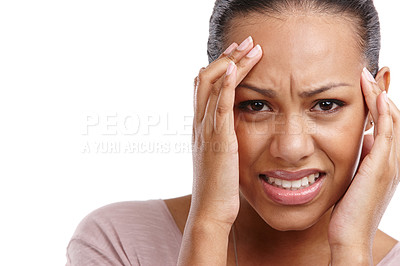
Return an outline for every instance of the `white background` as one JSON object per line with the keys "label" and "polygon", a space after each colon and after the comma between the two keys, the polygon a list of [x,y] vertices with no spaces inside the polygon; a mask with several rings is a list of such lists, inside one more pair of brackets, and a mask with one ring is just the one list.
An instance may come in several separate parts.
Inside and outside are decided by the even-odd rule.
{"label": "white background", "polygon": [[[1,159],[0,174],[1,180],[0,191],[0,265],[65,265],[65,252],[68,242],[80,220],[91,211],[106,204],[119,201],[175,197],[191,193],[192,165],[190,152],[193,81],[200,67],[207,65],[206,46],[208,34],[208,22],[214,0],[190,1],[184,0],[162,1],[101,1],[78,0],[64,1],[1,1],[0,3],[0,145]],[[382,41],[381,66],[388,65],[392,71],[392,83],[389,95],[400,106],[400,78],[398,26],[400,22],[398,2],[375,0],[381,17]],[[399,221],[400,191],[394,197],[381,223],[381,229],[400,240]],[[105,146],[96,152],[98,142]],[[143,142],[149,147],[133,146]],[[140,129],[136,134],[127,135],[135,129]],[[157,143],[162,146],[154,148]]]}

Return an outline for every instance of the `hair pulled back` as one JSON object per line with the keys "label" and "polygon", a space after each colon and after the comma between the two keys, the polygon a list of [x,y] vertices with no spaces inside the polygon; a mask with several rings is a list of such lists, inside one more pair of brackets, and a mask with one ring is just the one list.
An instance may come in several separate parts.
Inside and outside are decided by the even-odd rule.
{"label": "hair pulled back", "polygon": [[229,26],[229,22],[234,18],[238,16],[244,16],[252,13],[256,13],[268,15],[290,15],[293,11],[318,12],[322,14],[330,14],[340,16],[354,23],[356,30],[359,46],[363,54],[370,72],[375,76],[379,68],[380,37],[380,26],[378,14],[372,0],[216,0],[214,8],[210,19],[209,30],[209,36],[207,48],[208,59],[210,63],[216,59],[222,52],[224,42]]}

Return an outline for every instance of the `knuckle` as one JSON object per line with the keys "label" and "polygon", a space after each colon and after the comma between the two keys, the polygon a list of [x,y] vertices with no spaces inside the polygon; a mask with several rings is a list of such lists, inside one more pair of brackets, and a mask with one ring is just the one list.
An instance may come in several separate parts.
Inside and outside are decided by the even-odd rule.
{"label": "knuckle", "polygon": [[207,69],[205,67],[201,67],[198,73],[200,74],[201,73],[205,71],[203,70]]}
{"label": "knuckle", "polygon": [[227,107],[222,105],[218,105],[216,109],[216,115],[221,116],[227,114],[230,110],[231,112],[230,108]]}
{"label": "knuckle", "polygon": [[206,74],[203,70],[202,72],[198,72],[200,73],[198,74],[197,79],[199,83],[206,79]]}
{"label": "knuckle", "polygon": [[393,140],[393,135],[391,134],[385,134],[385,137],[388,142],[392,142]]}
{"label": "knuckle", "polygon": [[380,133],[379,135],[379,133],[377,134],[384,138],[387,142],[391,143],[393,140],[393,135],[389,133]]}
{"label": "knuckle", "polygon": [[218,96],[220,91],[220,89],[216,86],[212,86],[211,90],[211,94],[215,96]]}
{"label": "knuckle", "polygon": [[236,63],[236,66],[239,68],[244,68],[248,69],[249,68],[248,63],[248,62],[242,59],[241,61],[240,59],[240,61]]}
{"label": "knuckle", "polygon": [[200,83],[205,81],[206,80],[207,80],[208,75],[207,71],[204,70],[206,69],[204,69],[200,70],[200,71],[197,77],[196,76],[198,84],[200,84]]}
{"label": "knuckle", "polygon": [[224,60],[229,64],[231,61],[235,63],[236,61],[236,59],[234,55],[233,54],[229,54],[231,55],[228,55],[222,59]]}

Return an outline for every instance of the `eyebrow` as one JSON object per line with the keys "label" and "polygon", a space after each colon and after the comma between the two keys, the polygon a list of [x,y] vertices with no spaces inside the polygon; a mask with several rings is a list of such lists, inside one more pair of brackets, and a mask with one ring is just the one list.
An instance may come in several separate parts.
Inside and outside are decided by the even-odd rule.
{"label": "eyebrow", "polygon": [[277,94],[275,93],[277,92],[271,89],[263,89],[252,86],[247,84],[242,84],[242,83],[238,85],[238,88],[241,87],[249,89],[257,92],[267,97],[271,98],[275,98]]}
{"label": "eyebrow", "polygon": [[302,92],[298,95],[303,98],[311,97],[315,95],[331,89],[339,87],[347,87],[352,85],[345,83],[330,83],[326,85],[316,89],[308,91]]}
{"label": "eyebrow", "polygon": [[[329,84],[322,86],[318,88],[307,91],[306,91],[299,93],[299,96],[303,98],[311,97],[316,95],[317,94],[321,93],[334,88],[341,87],[347,87],[352,85],[345,83],[329,83]],[[239,84],[238,87],[241,87],[249,89],[257,92],[267,97],[271,98],[275,98],[277,95],[276,91],[271,89],[259,88],[246,84]]]}

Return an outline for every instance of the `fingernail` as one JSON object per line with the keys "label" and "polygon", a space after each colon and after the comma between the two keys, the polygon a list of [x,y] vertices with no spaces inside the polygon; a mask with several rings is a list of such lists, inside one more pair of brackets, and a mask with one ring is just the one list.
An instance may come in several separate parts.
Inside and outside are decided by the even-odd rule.
{"label": "fingernail", "polygon": [[254,57],[260,53],[261,51],[261,49],[260,45],[256,45],[246,56],[246,57],[250,58]]}
{"label": "fingernail", "polygon": [[231,44],[223,53],[223,54],[228,55],[234,50],[237,44],[235,42]]}
{"label": "fingernail", "polygon": [[228,66],[227,69],[226,74],[227,76],[231,74],[235,66],[234,62],[231,61]]}
{"label": "fingernail", "polygon": [[252,41],[252,37],[250,36],[246,38],[237,48],[237,50],[241,51],[245,50]]}
{"label": "fingernail", "polygon": [[388,104],[389,102],[388,97],[386,91],[383,91],[382,94],[384,95],[384,99]]}
{"label": "fingernail", "polygon": [[370,72],[365,66],[363,69],[363,71],[366,76],[367,80],[373,83],[376,83],[376,81]]}

